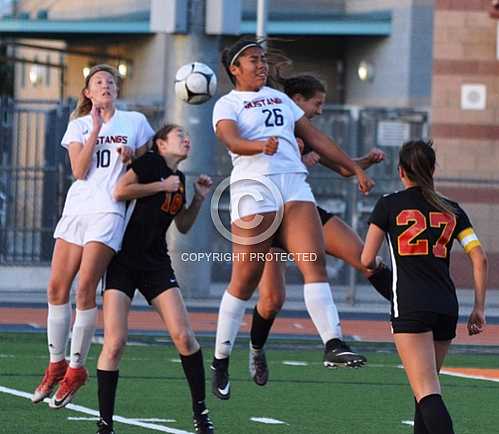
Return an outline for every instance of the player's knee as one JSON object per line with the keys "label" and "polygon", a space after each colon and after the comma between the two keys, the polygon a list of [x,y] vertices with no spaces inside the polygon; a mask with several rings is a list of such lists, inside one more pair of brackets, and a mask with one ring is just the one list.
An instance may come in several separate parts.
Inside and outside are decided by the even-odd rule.
{"label": "player's knee", "polygon": [[67,303],[69,299],[69,289],[67,288],[59,282],[51,279],[49,282],[47,289],[48,302],[51,304],[57,304],[55,305],[63,304]]}
{"label": "player's knee", "polygon": [[247,277],[247,278],[235,280],[231,280],[229,287],[229,292],[236,297],[245,300],[249,299],[252,295],[256,288],[259,282],[258,278],[251,277]]}
{"label": "player's knee", "polygon": [[261,299],[258,305],[258,309],[261,316],[265,318],[271,318],[277,315],[281,310],[285,300],[284,294],[272,294],[272,296]]}
{"label": "player's knee", "polygon": [[121,358],[123,351],[127,341],[127,336],[117,336],[119,337],[114,337],[110,339],[106,339],[103,348],[103,353],[106,358],[109,361],[114,364],[119,362]]}
{"label": "player's knee", "polygon": [[180,329],[173,332],[171,332],[171,337],[173,342],[179,353],[184,354],[190,354],[196,348],[197,342],[191,330]]}
{"label": "player's knee", "polygon": [[77,309],[84,310],[94,308],[96,305],[96,294],[95,287],[91,290],[89,290],[89,287],[79,285],[76,294],[75,298]]}

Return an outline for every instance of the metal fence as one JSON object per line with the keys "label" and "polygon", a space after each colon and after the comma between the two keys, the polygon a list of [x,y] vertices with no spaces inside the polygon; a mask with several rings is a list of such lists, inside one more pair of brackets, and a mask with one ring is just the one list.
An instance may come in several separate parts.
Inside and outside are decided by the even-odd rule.
{"label": "metal fence", "polygon": [[[66,193],[72,181],[67,155],[59,145],[67,125],[74,103],[56,104],[51,102],[15,101],[1,99],[0,106],[0,265],[47,265],[50,261],[53,245],[52,232],[61,213]],[[319,128],[334,138],[350,155],[359,156],[375,146],[384,150],[388,157],[387,163],[372,168],[370,172],[377,182],[374,192],[366,198],[358,195],[355,183],[335,175],[328,169],[318,166],[311,171],[310,181],[319,205],[335,213],[363,235],[367,215],[380,195],[399,188],[395,170],[397,146],[404,140],[426,136],[428,127],[427,113],[409,110],[360,109],[340,107],[327,107],[323,115],[314,122]],[[336,283],[351,288],[350,298],[355,298],[355,288],[359,277],[354,270],[333,259],[329,259],[329,270]],[[231,165],[230,158],[222,145],[216,148],[217,170],[213,175],[216,181],[222,179],[230,173]],[[122,104],[122,108],[141,110],[156,129],[163,120],[163,111],[156,107],[141,107]],[[226,282],[230,273],[230,263],[215,263],[211,268],[212,282]],[[217,252],[231,252],[230,242],[218,236],[213,240],[212,249]],[[229,226],[229,196],[223,196],[219,210],[224,225]],[[302,277],[291,263],[287,273],[288,283],[299,283]],[[200,222],[197,224],[211,224],[211,222]]]}
{"label": "metal fence", "polygon": [[[40,265],[49,264],[51,258],[54,242],[52,235],[59,216],[61,215],[67,191],[72,182],[71,172],[67,153],[62,150],[60,144],[68,123],[70,114],[75,105],[75,101],[69,101],[63,104],[52,101],[34,100],[13,101],[7,98],[0,98],[0,265]],[[140,110],[149,118],[152,125],[157,128],[163,119],[163,112],[155,107],[139,107],[121,103],[119,108],[136,109]]]}
{"label": "metal fence", "polygon": [[47,263],[50,259],[53,245],[52,234],[63,203],[64,194],[69,183],[64,153],[59,152],[58,146],[67,125],[69,114],[69,107],[43,102],[39,103],[29,102],[19,103],[3,98],[0,103],[0,264],[22,264]]}

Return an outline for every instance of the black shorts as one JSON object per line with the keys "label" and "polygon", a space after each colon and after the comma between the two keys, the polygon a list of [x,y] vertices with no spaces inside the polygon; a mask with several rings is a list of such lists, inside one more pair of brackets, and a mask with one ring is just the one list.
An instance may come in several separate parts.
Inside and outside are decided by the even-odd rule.
{"label": "black shorts", "polygon": [[[329,212],[322,208],[318,206],[317,207],[317,211],[318,211],[322,226],[323,226],[332,218],[336,215],[330,212]],[[271,245],[271,248],[279,248],[285,250],[279,238],[278,234],[276,234]]]}
{"label": "black shorts", "polygon": [[335,217],[335,214],[327,211],[319,206],[317,206],[317,208],[322,225],[323,227],[331,218]]}
{"label": "black shorts", "polygon": [[150,305],[153,299],[162,293],[173,287],[178,287],[178,283],[171,265],[166,264],[164,268],[153,270],[148,270],[136,269],[127,266],[114,258],[109,266],[105,275],[105,290],[110,289],[115,289],[125,293],[132,301],[136,288],[140,291]]}
{"label": "black shorts", "polygon": [[456,331],[458,316],[423,311],[421,312],[415,312],[404,314],[396,318],[391,319],[392,330],[394,334],[399,333],[422,333],[432,331],[433,335],[435,341],[445,341],[452,340],[456,335]]}

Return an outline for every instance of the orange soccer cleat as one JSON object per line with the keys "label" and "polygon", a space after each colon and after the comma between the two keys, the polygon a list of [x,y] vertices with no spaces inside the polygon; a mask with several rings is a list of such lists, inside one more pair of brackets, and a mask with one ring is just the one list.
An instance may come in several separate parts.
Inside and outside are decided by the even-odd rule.
{"label": "orange soccer cleat", "polygon": [[41,382],[35,390],[33,394],[32,401],[34,403],[38,403],[42,401],[47,397],[51,395],[55,387],[64,377],[68,368],[68,363],[64,359],[58,362],[50,363],[49,364],[45,371],[43,378]]}
{"label": "orange soccer cleat", "polygon": [[88,371],[83,367],[76,368],[68,367],[68,368],[64,377],[60,383],[59,387],[49,404],[51,408],[57,409],[62,408],[68,404],[72,399],[81,386],[85,384],[88,377]]}

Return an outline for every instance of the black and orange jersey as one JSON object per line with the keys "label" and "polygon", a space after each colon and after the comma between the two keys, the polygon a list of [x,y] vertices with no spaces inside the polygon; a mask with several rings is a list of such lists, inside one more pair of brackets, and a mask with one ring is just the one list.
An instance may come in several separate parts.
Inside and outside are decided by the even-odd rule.
{"label": "black and orange jersey", "polygon": [[369,219],[369,224],[374,224],[385,232],[391,257],[393,273],[392,290],[392,316],[397,317],[402,313],[425,311],[454,315],[459,314],[455,288],[449,273],[450,251],[455,239],[459,240],[467,252],[479,244],[469,219],[464,211],[457,203],[450,201],[456,211],[453,215],[436,210],[425,199],[419,186],[384,196],[377,203]]}
{"label": "black and orange jersey", "polygon": [[121,250],[118,254],[118,259],[126,265],[136,268],[149,270],[158,269],[170,263],[165,236],[172,221],[185,204],[185,175],[179,171],[173,172],[167,165],[163,157],[153,152],[149,152],[133,162],[131,168],[136,174],[141,184],[151,183],[163,180],[172,175],[177,175],[180,179],[180,186],[178,192],[161,192],[150,196],[137,199],[131,216],[126,228]]}

